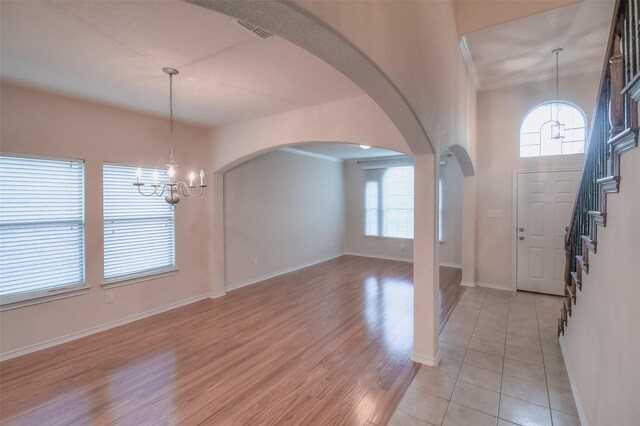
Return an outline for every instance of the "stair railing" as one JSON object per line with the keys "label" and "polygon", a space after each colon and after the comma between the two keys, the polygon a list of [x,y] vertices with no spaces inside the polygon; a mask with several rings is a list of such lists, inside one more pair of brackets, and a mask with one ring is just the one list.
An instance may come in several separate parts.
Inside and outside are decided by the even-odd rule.
{"label": "stair railing", "polygon": [[606,226],[606,201],[608,193],[618,193],[620,181],[620,153],[637,146],[638,122],[637,102],[640,98],[640,71],[639,0],[618,0],[615,6],[601,79],[585,150],[585,161],[570,222],[570,226],[566,228],[565,243],[566,262],[565,267],[565,297],[558,323],[558,334],[563,334],[572,310],[572,304],[576,302],[577,292],[582,286],[582,273],[588,273],[589,263],[588,258],[589,252],[595,253],[597,249],[597,233],[598,227]]}

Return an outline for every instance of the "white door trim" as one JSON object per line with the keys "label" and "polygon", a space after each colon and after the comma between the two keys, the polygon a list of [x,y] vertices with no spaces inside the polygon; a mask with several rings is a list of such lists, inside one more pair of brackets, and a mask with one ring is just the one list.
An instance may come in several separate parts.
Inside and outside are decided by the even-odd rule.
{"label": "white door trim", "polygon": [[518,244],[515,243],[517,238],[517,224],[518,202],[518,177],[520,174],[537,173],[562,172],[581,172],[583,169],[575,168],[561,168],[559,169],[513,169],[512,176],[512,237],[511,241],[512,247],[512,290],[517,292],[517,250]]}

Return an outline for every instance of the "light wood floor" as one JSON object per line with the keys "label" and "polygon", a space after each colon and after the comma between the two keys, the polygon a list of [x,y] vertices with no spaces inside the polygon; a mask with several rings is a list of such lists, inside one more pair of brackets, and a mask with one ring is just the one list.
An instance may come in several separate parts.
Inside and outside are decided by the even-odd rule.
{"label": "light wood floor", "polygon": [[232,292],[219,299],[209,299],[62,345],[0,363],[0,413],[3,424],[47,425],[66,424],[117,424],[254,425],[271,424],[338,425],[384,425],[394,412],[399,400],[418,370],[418,365],[411,362],[413,304],[412,263],[345,256]]}

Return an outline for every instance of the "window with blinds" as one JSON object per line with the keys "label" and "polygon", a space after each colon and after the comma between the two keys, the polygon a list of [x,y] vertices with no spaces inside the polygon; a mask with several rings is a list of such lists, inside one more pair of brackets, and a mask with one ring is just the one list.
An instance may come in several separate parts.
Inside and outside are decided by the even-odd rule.
{"label": "window with blinds", "polygon": [[2,154],[0,158],[0,300],[2,304],[42,297],[71,289],[84,287],[84,162],[78,161],[44,159]]}
{"label": "window with blinds", "polygon": [[365,200],[366,211],[365,230],[365,235],[398,238],[413,239],[414,223],[414,171],[413,166],[394,166],[396,167],[376,168],[366,170]]}
{"label": "window with blinds", "polygon": [[368,181],[366,184],[366,217],[365,219],[366,235],[376,236],[379,235],[379,216],[378,212],[379,208],[379,199],[378,195],[379,189],[378,181]]}
{"label": "window with blinds", "polygon": [[[140,194],[134,184],[136,168],[128,166],[105,164],[103,168],[104,261],[104,278],[106,283],[158,273],[175,267],[175,234],[174,213],[162,197],[155,196],[147,197]],[[142,181],[151,181],[154,169],[142,169],[143,173]],[[157,169],[158,175],[166,176],[165,170]],[[142,191],[151,189],[142,187]]]}

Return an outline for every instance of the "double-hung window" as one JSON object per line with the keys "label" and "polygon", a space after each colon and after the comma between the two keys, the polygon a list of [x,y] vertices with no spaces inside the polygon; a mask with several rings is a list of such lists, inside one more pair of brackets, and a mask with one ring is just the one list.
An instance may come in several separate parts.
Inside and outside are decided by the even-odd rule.
{"label": "double-hung window", "polygon": [[[105,283],[125,280],[158,273],[174,269],[175,265],[175,223],[174,212],[162,197],[155,196],[145,197],[138,192],[138,188],[132,184],[135,178],[136,167],[109,164],[104,164],[103,169],[104,273]],[[143,173],[149,180],[155,171],[161,176],[166,176],[165,171],[144,168]]]}
{"label": "double-hung window", "polygon": [[401,165],[403,166],[377,167],[365,168],[365,235],[370,236],[375,236],[397,238],[413,239],[414,223],[414,170],[412,165]]}
{"label": "double-hung window", "polygon": [[85,287],[84,242],[84,163],[79,161],[46,159],[2,154],[0,158],[0,302],[4,304],[39,298]]}

